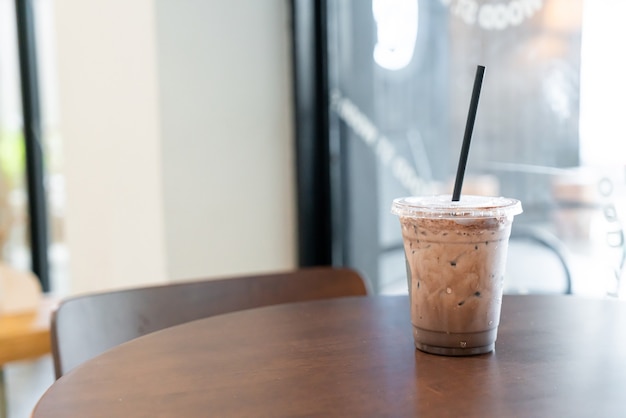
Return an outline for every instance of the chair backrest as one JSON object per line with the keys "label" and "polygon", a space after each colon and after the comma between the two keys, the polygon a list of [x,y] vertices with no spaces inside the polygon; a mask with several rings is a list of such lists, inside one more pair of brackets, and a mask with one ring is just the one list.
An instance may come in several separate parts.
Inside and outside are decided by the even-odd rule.
{"label": "chair backrest", "polygon": [[152,332],[197,319],[235,311],[277,304],[338,297],[367,295],[367,287],[362,277],[354,270],[344,268],[318,267],[274,274],[267,274],[180,283],[100,293],[69,298],[61,302],[52,317],[51,332],[52,351],[56,377],[58,378],[76,366],[119,344]]}

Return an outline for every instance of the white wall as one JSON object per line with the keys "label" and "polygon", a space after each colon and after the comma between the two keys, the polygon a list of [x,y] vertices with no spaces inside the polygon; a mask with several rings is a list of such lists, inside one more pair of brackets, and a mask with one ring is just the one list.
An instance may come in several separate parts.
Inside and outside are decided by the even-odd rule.
{"label": "white wall", "polygon": [[173,278],[201,277],[207,275],[229,275],[242,272],[283,269],[295,266],[293,138],[288,2],[284,0],[240,0],[218,1],[194,0],[156,0],[160,99],[168,275]]}
{"label": "white wall", "polygon": [[60,108],[67,196],[66,236],[70,255],[70,273],[73,293],[190,278],[293,268],[296,263],[291,99],[289,61],[287,1],[213,1],[109,0],[105,1],[57,0],[55,4],[58,55]]}
{"label": "white wall", "polygon": [[67,199],[66,204],[66,233],[70,259],[71,290],[79,292],[166,281],[166,260],[162,198],[162,169],[159,125],[153,2],[149,0],[110,0],[104,1],[58,0],[55,4],[55,21],[58,58],[60,125],[63,147]]}

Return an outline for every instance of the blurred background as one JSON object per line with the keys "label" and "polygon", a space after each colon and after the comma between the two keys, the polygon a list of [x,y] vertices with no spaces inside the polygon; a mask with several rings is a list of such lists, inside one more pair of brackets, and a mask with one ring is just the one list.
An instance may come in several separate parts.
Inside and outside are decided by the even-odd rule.
{"label": "blurred background", "polygon": [[382,293],[407,293],[398,220],[388,212],[393,198],[412,194],[435,193],[451,194],[477,65],[486,67],[463,190],[464,194],[501,195],[521,199],[525,212],[514,220],[506,284],[508,293],[570,293],[602,297],[619,295],[624,261],[623,227],[626,171],[626,129],[620,119],[626,108],[624,103],[626,59],[615,52],[626,33],[618,19],[625,6],[619,1],[543,0],[479,1],[475,0],[395,1],[329,2],[326,13],[327,79],[330,107],[329,138],[339,180],[331,185],[343,199],[339,212],[342,247],[341,260],[366,272],[376,290]]}
{"label": "blurred background", "polygon": [[[289,8],[286,1],[273,1],[263,5],[248,1],[225,2],[107,1],[88,3],[69,0],[33,0],[44,162],[44,183],[47,197],[51,292],[74,293],[207,276],[295,267],[294,193]],[[30,256],[23,124],[14,0],[0,0],[0,184],[0,247],[3,261],[17,267],[30,268]]]}
{"label": "blurred background", "polygon": [[[121,2],[86,5],[69,0],[35,0],[33,8],[49,245],[50,291],[64,294],[199,277],[295,267],[303,262],[297,251],[299,220],[297,193],[303,186],[298,176],[297,142],[293,82],[317,69],[292,66],[292,49],[301,35],[291,27],[305,21],[291,14],[309,2],[276,1],[262,7],[242,2],[235,5],[193,2],[140,1],[120,12]],[[401,255],[397,222],[387,209],[392,198],[409,194],[450,191],[464,127],[475,66],[487,66],[464,189],[465,193],[500,194],[521,199],[526,212],[515,221],[522,236],[539,235],[568,253],[574,291],[599,295],[616,290],[612,278],[603,283],[588,276],[615,276],[622,267],[625,127],[620,121],[626,84],[622,76],[626,61],[615,51],[624,31],[616,20],[624,6],[615,1],[518,0],[514,1],[378,1],[326,2],[305,18],[323,20],[327,109],[329,122],[317,142],[329,141],[330,173],[340,173],[327,182],[333,201],[334,234],[342,237],[330,261],[363,269],[375,289],[384,292]],[[15,4],[14,0],[0,0],[0,92],[0,246],[3,261],[24,270],[30,268],[29,215]],[[263,243],[248,243],[251,231],[259,231]]]}

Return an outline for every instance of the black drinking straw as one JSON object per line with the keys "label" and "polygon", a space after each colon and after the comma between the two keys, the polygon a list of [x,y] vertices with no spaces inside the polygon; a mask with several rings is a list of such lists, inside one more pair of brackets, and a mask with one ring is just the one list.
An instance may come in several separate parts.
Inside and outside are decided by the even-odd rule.
{"label": "black drinking straw", "polygon": [[452,197],[452,201],[459,201],[460,199],[463,180],[468,157],[469,150],[478,104],[485,67],[480,65],[477,66],[477,67],[468,115],[465,132],[458,165],[456,178]]}

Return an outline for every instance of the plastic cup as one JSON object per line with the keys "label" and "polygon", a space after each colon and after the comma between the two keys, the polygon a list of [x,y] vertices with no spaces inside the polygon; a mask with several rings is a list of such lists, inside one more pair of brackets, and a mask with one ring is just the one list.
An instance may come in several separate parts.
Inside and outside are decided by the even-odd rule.
{"label": "plastic cup", "polygon": [[460,201],[452,202],[450,195],[397,198],[393,201],[392,212],[399,216],[405,251],[414,340],[416,348],[422,351],[435,354],[455,356],[475,355],[490,352],[495,348],[500,315],[507,252],[513,217],[523,211],[519,200],[498,197],[462,196]]}

